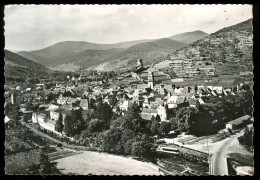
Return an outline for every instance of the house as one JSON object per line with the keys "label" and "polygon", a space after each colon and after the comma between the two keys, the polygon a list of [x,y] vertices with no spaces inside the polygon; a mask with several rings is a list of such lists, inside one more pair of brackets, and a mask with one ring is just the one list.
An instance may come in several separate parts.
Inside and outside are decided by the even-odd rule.
{"label": "house", "polygon": [[234,130],[240,127],[242,127],[250,123],[251,116],[247,115],[243,116],[227,123],[226,124],[226,129],[229,129]]}
{"label": "house", "polygon": [[50,112],[50,119],[56,121],[57,121],[61,113],[63,121],[64,124],[64,120],[67,115],[70,114],[71,111],[66,109],[61,108],[59,109],[58,109],[55,111]]}
{"label": "house", "polygon": [[10,120],[11,119],[7,116],[5,116],[4,121],[5,124],[9,122]]}
{"label": "house", "polygon": [[40,124],[41,127],[49,131],[51,131],[57,133],[55,129],[55,127],[56,121],[52,120],[46,120],[45,122]]}
{"label": "house", "polygon": [[174,93],[179,94],[179,93],[183,93],[184,88],[175,88],[174,91]]}
{"label": "house", "polygon": [[15,90],[20,91],[22,90],[21,86],[17,86],[15,89]]}
{"label": "house", "polygon": [[36,90],[43,90],[44,88],[44,84],[36,84]]}
{"label": "house", "polygon": [[154,109],[144,108],[143,109],[141,113],[142,114],[148,114],[152,116],[156,117],[156,116],[158,113],[158,111]]}
{"label": "house", "polygon": [[119,104],[118,104],[121,111],[127,111],[129,107],[129,100],[123,99],[122,98],[119,102]]}
{"label": "house", "polygon": [[38,122],[40,125],[45,122],[47,121],[49,114],[48,112],[44,111],[42,113],[41,111],[38,115]]}
{"label": "house", "polygon": [[167,101],[168,107],[169,109],[174,108],[181,107],[185,105],[186,97],[182,95],[178,96],[174,95],[174,96],[169,97]]}
{"label": "house", "polygon": [[89,107],[89,99],[81,99],[80,102],[79,107],[80,105],[83,109],[84,110],[88,109]]}
{"label": "house", "polygon": [[199,104],[198,100],[196,99],[189,99],[187,100],[190,106],[190,107],[194,107],[194,108],[198,106]]}
{"label": "house", "polygon": [[26,88],[25,92],[26,91],[27,92],[31,92],[32,88]]}
{"label": "house", "polygon": [[170,96],[167,101],[168,107],[170,109],[178,107],[177,106],[177,100],[178,96]]}
{"label": "house", "polygon": [[218,86],[220,87],[218,87],[216,86],[212,88],[213,92],[215,90],[218,94],[222,94],[223,90],[223,87]]}

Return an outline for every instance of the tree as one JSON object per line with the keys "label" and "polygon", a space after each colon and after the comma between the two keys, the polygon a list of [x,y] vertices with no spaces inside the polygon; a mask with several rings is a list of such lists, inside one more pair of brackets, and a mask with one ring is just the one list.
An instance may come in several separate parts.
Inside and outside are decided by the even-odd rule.
{"label": "tree", "polygon": [[112,128],[107,131],[106,131],[102,145],[103,150],[107,152],[112,152],[118,154],[124,154],[124,142],[123,144],[121,140],[122,134],[122,133],[121,129],[117,128]]}
{"label": "tree", "polygon": [[88,128],[90,132],[101,132],[104,128],[104,122],[96,118],[94,119],[92,119],[88,124]]}
{"label": "tree", "polygon": [[159,122],[155,120],[152,120],[154,121],[150,121],[152,122],[151,125],[151,130],[152,134],[158,134],[160,126]]}
{"label": "tree", "polygon": [[141,112],[140,107],[134,100],[134,103],[130,106],[128,111],[135,114],[135,118],[140,118],[139,112],[140,114]]}
{"label": "tree", "polygon": [[190,107],[186,107],[179,109],[176,113],[176,117],[178,128],[179,129],[183,132],[188,131],[188,132],[190,131],[190,127],[192,123],[193,125],[192,119],[195,109],[194,109]]}
{"label": "tree", "polygon": [[145,136],[143,135],[141,139],[137,141],[132,144],[132,150],[131,152],[132,156],[135,156],[143,158],[150,160],[154,158],[153,153],[152,146],[153,148],[152,142],[149,136],[145,135]]}
{"label": "tree", "polygon": [[165,135],[166,135],[170,132],[171,128],[171,124],[172,123],[168,122],[162,121],[164,122],[161,122],[160,128],[160,132],[164,134]]}
{"label": "tree", "polygon": [[159,115],[157,113],[156,118],[157,123],[158,122],[161,122],[161,119]]}
{"label": "tree", "polygon": [[194,88],[195,92],[196,94],[198,90],[197,83]]}
{"label": "tree", "polygon": [[95,100],[92,98],[90,98],[89,101],[89,107],[90,109],[94,109],[95,110],[96,109]]}
{"label": "tree", "polygon": [[109,103],[112,107],[116,105],[117,101],[116,96],[113,95],[113,96],[109,98]]}
{"label": "tree", "polygon": [[107,103],[103,103],[101,102],[99,103],[98,104],[96,110],[94,112],[95,117],[98,119],[102,120],[104,122],[105,128],[105,129],[109,129],[110,125],[110,123],[112,115],[112,109]]}
{"label": "tree", "polygon": [[247,149],[251,151],[253,150],[253,128],[246,128],[244,134],[242,136],[238,137],[238,140],[240,145],[245,147]]}
{"label": "tree", "polygon": [[176,118],[174,117],[170,119],[169,120],[171,124],[171,129],[177,129],[178,128],[178,124]]}
{"label": "tree", "polygon": [[118,117],[118,118],[112,121],[111,123],[111,127],[121,127],[124,121],[124,118],[122,117]]}
{"label": "tree", "polygon": [[155,115],[152,115],[151,120],[151,121],[155,121],[157,119],[153,116]]}
{"label": "tree", "polygon": [[54,93],[51,92],[47,94],[47,101],[51,101],[55,99],[56,97]]}
{"label": "tree", "polygon": [[83,129],[84,131],[85,126],[84,121],[82,115],[82,109],[80,109],[76,110],[72,109],[69,115],[66,116],[64,120],[64,132],[65,132],[67,136],[73,136],[77,134],[80,134]]}
{"label": "tree", "polygon": [[52,162],[49,160],[48,155],[44,154],[44,152],[41,152],[40,157],[39,164],[30,166],[28,169],[28,174],[37,175],[37,174],[50,175],[60,175],[61,173],[59,169],[57,169],[57,162],[52,161]]}
{"label": "tree", "polygon": [[55,125],[55,130],[60,133],[62,133],[64,125],[63,124],[63,118],[61,113],[60,112],[59,117]]}

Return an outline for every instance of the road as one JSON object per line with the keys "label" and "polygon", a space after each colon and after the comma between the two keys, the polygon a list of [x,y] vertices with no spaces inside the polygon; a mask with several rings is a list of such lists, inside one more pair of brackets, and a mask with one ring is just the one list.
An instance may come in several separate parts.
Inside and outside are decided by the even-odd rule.
{"label": "road", "polygon": [[212,157],[211,158],[211,171],[210,169],[211,175],[219,175],[223,176],[224,175],[228,175],[227,158],[228,151],[229,147],[233,144],[234,141],[237,141],[237,137],[241,136],[241,133],[238,133],[238,134],[231,136],[227,139],[216,149],[215,150]]}
{"label": "road", "polygon": [[60,141],[57,139],[53,138],[46,134],[41,132],[38,130],[34,128],[23,122],[21,122],[21,124],[32,130],[32,131],[38,135],[39,135],[50,140],[55,143],[59,144],[59,143],[63,145],[63,147],[67,148],[71,150],[88,150],[88,148],[84,146],[74,145],[70,145],[64,142]]}

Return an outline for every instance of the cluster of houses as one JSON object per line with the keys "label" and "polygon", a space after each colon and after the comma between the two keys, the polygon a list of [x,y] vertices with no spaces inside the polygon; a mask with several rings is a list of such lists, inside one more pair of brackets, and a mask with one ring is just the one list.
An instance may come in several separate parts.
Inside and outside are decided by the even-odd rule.
{"label": "cluster of houses", "polygon": [[[151,120],[152,116],[156,117],[158,114],[162,121],[168,121],[168,110],[170,109],[184,107],[188,106],[195,107],[201,104],[210,103],[214,99],[231,94],[235,95],[236,92],[231,88],[224,88],[220,86],[205,86],[201,85],[194,87],[178,87],[173,84],[154,84],[153,72],[148,72],[148,83],[136,84],[125,86],[121,86],[113,85],[109,87],[105,87],[101,85],[92,84],[84,88],[79,93],[78,87],[72,86],[56,85],[54,91],[59,91],[60,95],[54,100],[50,102],[44,102],[44,96],[39,93],[30,98],[27,99],[27,102],[37,99],[37,102],[40,103],[39,107],[36,111],[28,110],[21,104],[21,112],[29,114],[33,123],[37,123],[43,128],[57,133],[55,129],[55,125],[59,117],[62,116],[63,121],[72,109],[82,108],[85,111],[94,112],[91,110],[90,103],[91,99],[96,100],[97,98],[101,99],[103,103],[107,103],[115,113],[122,114],[129,109],[129,108],[133,103],[137,103],[141,108],[141,112],[140,114],[143,119]],[[15,94],[12,94],[12,102],[16,99]],[[70,92],[69,95],[64,96],[66,92]]]}

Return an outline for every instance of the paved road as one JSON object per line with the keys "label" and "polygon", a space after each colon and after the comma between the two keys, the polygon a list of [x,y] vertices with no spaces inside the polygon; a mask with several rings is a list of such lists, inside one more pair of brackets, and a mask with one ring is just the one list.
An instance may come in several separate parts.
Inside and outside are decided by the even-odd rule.
{"label": "paved road", "polygon": [[63,145],[63,147],[65,147],[72,150],[76,149],[77,150],[88,150],[88,148],[83,146],[75,145],[69,145],[64,142],[63,142],[51,137],[48,135],[44,133],[43,133],[36,129],[23,122],[20,122],[28,128],[32,130],[32,131],[38,135],[39,135],[48,139],[56,143],[59,143]]}
{"label": "paved road", "polygon": [[235,141],[237,141],[237,137],[238,137],[242,134],[240,133],[237,134],[232,136],[225,140],[221,146],[217,149],[216,149],[214,154],[213,155],[211,159],[211,174],[214,175],[228,175],[227,159],[228,149],[232,144]]}

